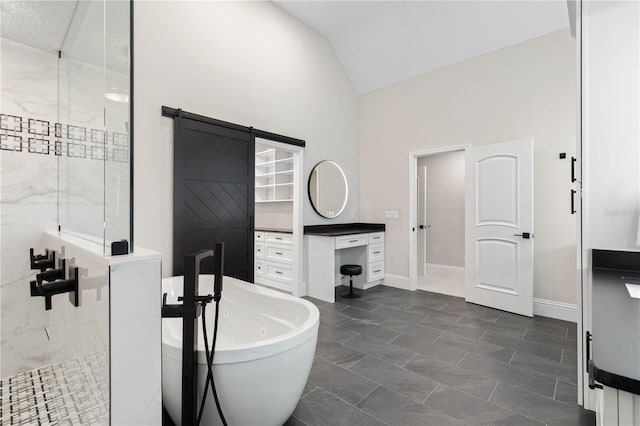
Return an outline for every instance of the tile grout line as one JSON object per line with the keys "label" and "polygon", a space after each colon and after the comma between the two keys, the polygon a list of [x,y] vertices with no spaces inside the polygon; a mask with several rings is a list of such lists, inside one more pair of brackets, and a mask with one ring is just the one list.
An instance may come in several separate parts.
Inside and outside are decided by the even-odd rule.
{"label": "tile grout line", "polygon": [[440,335],[435,339],[430,343],[434,343],[441,337],[445,334],[445,331],[442,331]]}
{"label": "tile grout line", "polygon": [[[315,392],[317,389],[321,389],[324,391],[328,393],[332,396],[338,399],[346,404],[351,407],[354,408],[367,416],[377,420],[383,424],[387,425],[389,424],[385,422],[375,416],[360,408],[347,401],[338,395],[318,385],[318,388],[311,392]],[[376,388],[381,386],[382,385],[378,385]]]}
{"label": "tile grout line", "polygon": [[466,357],[469,353],[468,350],[458,362],[456,365],[456,367],[458,367]]}
{"label": "tile grout line", "polygon": [[425,403],[432,394],[437,390],[441,383],[436,381],[437,384],[436,385],[423,401],[421,403],[423,406]]}
{"label": "tile grout line", "polygon": [[555,381],[554,392],[552,398],[555,401],[556,394],[558,385],[558,381],[557,377]]}
{"label": "tile grout line", "polygon": [[494,393],[497,388],[497,387],[500,382],[501,381],[497,381],[492,391],[487,400],[487,402],[490,402],[491,398],[492,397]]}
{"label": "tile grout line", "polygon": [[369,396],[376,390],[383,385],[377,384],[378,385],[374,388],[360,399],[356,404],[352,404],[355,405],[353,406],[357,408],[358,403],[359,404],[365,399]]}
{"label": "tile grout line", "polygon": [[403,370],[405,366],[413,360],[420,354],[416,353],[415,353],[412,357],[403,364],[400,368],[403,368]]}
{"label": "tile grout line", "polygon": [[562,364],[564,356],[564,349],[562,349],[562,351],[560,359],[560,363]]}
{"label": "tile grout line", "polygon": [[300,419],[294,415],[292,413],[291,417],[292,417],[305,426],[308,426],[308,424]]}
{"label": "tile grout line", "polygon": [[514,351],[508,363],[507,364],[507,365],[511,365],[511,363],[513,359],[514,358],[517,351],[517,350],[514,349]]}

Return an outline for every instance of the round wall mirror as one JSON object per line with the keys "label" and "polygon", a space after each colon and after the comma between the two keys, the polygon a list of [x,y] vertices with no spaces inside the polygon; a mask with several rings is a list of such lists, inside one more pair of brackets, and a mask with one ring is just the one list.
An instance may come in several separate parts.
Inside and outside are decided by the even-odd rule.
{"label": "round wall mirror", "polygon": [[328,218],[333,218],[338,216],[344,209],[346,205],[348,196],[348,187],[346,177],[343,171],[339,165],[333,161],[326,160],[317,164],[313,169],[310,175],[308,183],[308,191],[310,200],[313,207],[316,212],[323,217]]}

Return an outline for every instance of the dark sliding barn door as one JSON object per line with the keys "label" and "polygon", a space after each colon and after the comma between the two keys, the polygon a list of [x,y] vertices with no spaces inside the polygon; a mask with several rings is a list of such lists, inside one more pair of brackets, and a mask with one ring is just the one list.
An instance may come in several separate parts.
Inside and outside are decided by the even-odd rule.
{"label": "dark sliding barn door", "polygon": [[[185,255],[198,250],[214,248],[216,242],[225,242],[224,274],[253,283],[253,239],[255,163],[254,137],[251,132],[190,118],[180,111],[174,121],[174,222],[173,271],[175,275],[183,275],[183,259]],[[204,260],[201,266],[201,273],[213,273],[213,258]]]}

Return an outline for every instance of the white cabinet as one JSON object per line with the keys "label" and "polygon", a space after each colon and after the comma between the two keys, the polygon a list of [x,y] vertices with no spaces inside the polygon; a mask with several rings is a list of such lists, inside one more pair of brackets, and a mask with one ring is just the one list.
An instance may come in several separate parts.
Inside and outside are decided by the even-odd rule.
{"label": "white cabinet", "polygon": [[384,232],[376,232],[372,233],[361,233],[337,236],[313,234],[305,234],[305,250],[306,254],[308,291],[310,296],[324,301],[335,302],[335,287],[342,284],[349,285],[349,278],[340,274],[340,266],[344,264],[357,264],[363,267],[362,275],[353,277],[354,287],[362,289],[367,289],[382,283],[384,276]]}
{"label": "white cabinet", "polygon": [[640,205],[640,83],[640,3],[635,1],[621,2],[599,2],[583,1],[582,6],[582,114],[583,192],[583,224],[585,248],[639,251],[637,243]]}
{"label": "white cabinet", "polygon": [[256,231],[255,234],[254,282],[290,292],[294,292],[293,283],[293,245],[292,234],[288,233]]}
{"label": "white cabinet", "polygon": [[[580,213],[579,222],[580,291],[579,298],[582,321],[577,328],[582,341],[587,331],[593,331],[592,313],[593,297],[591,266],[591,249],[600,249],[624,251],[640,251],[637,244],[640,201],[640,124],[638,118],[640,111],[640,3],[632,1],[617,1],[605,2],[582,1],[577,4],[578,9],[577,18],[578,73],[581,91],[579,95],[580,135],[577,152],[576,210]],[[578,374],[579,401],[586,409],[597,410],[600,417],[612,399],[610,392],[605,399],[587,386],[588,379],[584,363],[583,344],[578,344]],[[618,424],[615,420],[604,424]]]}
{"label": "white cabinet", "polygon": [[628,426],[640,424],[640,395],[636,395],[610,387],[604,386],[602,390],[598,390],[597,395],[597,405],[596,424],[599,426]]}
{"label": "white cabinet", "polygon": [[276,148],[268,147],[256,143],[255,166],[255,203],[274,202],[291,202],[293,199],[293,184],[294,180],[293,161],[293,155],[291,152],[280,150]]}

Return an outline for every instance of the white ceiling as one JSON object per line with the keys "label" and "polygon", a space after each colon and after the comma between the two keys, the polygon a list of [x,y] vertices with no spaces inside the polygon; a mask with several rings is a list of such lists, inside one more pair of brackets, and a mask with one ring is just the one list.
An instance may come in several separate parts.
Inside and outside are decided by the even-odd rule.
{"label": "white ceiling", "polygon": [[129,3],[122,1],[111,1],[105,5],[101,0],[0,0],[0,35],[4,38],[55,54],[58,50],[62,50],[63,56],[98,66],[104,66],[106,57],[106,68],[126,73],[129,68]]}
{"label": "white ceiling", "polygon": [[4,0],[0,2],[0,35],[4,38],[46,51],[54,53],[61,49],[69,26],[77,6],[79,0],[45,1]]}
{"label": "white ceiling", "polygon": [[274,0],[278,6],[316,30],[328,39],[354,88],[360,94],[372,91],[447,65],[515,44],[569,26],[566,0],[529,1],[525,0],[495,1],[459,1],[455,0],[429,1],[291,1]]}

